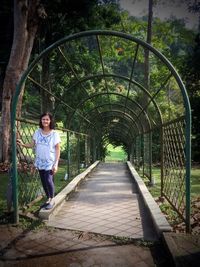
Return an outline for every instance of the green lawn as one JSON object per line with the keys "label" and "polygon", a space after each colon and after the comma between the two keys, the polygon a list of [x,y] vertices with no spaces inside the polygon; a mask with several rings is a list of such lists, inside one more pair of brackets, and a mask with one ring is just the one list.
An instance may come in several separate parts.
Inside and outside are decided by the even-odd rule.
{"label": "green lawn", "polygon": [[121,146],[119,146],[115,148],[114,148],[112,144],[109,144],[107,147],[108,154],[105,159],[105,161],[126,161],[127,159],[127,155]]}
{"label": "green lawn", "polygon": [[69,179],[65,180],[64,178],[67,171],[67,166],[66,166],[62,164],[61,166],[60,164],[57,172],[54,178],[55,186],[55,193],[57,194],[73,179]]}
{"label": "green lawn", "polygon": [[192,168],[191,173],[191,197],[200,197],[200,168]]}
{"label": "green lawn", "polygon": [[[191,170],[191,198],[195,198],[200,197],[200,168],[194,167]],[[153,176],[155,180],[155,186],[151,187],[149,187],[149,190],[154,197],[156,197],[160,196],[161,181],[160,178],[160,169],[158,168],[153,168],[152,171]],[[144,178],[145,182],[146,182],[150,181],[146,178]]]}
{"label": "green lawn", "polygon": [[[193,167],[191,171],[191,197],[194,198],[200,197],[200,168],[194,167]],[[7,173],[0,173],[0,180],[1,184],[0,189],[0,214],[4,211],[6,210],[6,191],[9,178]],[[55,188],[56,194],[64,188],[71,180],[72,179],[66,180],[64,180],[65,175],[66,171],[66,166],[64,165],[60,165],[57,173],[55,176]],[[109,146],[109,149],[111,149],[110,155],[106,157],[106,161],[125,161],[126,159],[126,155],[121,147],[118,147],[114,149],[112,146]],[[155,185],[150,187],[149,186],[149,190],[154,197],[156,197],[160,196],[160,189],[161,185],[160,178],[160,169],[158,168],[153,168],[153,176],[155,180]],[[148,183],[149,179],[145,178],[145,182]]]}
{"label": "green lawn", "polygon": [[[1,184],[0,189],[0,214],[7,210],[6,195],[7,186],[9,179],[8,173],[0,173],[0,180]],[[55,184],[55,192],[56,194],[62,190],[70,181],[70,178],[69,180],[65,180],[64,178],[66,173],[66,166],[64,165],[60,165],[56,174],[54,178]],[[42,200],[39,203],[38,201],[38,205],[39,205]],[[39,177],[38,179],[40,179]]]}
{"label": "green lawn", "polygon": [[[191,198],[193,198],[200,197],[200,167],[193,166],[191,170]],[[119,146],[115,148],[110,143],[107,147],[108,153],[107,157],[106,155],[105,161],[125,161],[127,160],[127,156],[122,147]],[[155,180],[155,185],[150,187],[149,186],[149,190],[154,197],[156,197],[160,196],[161,183],[160,178],[160,169],[154,167],[152,170],[152,174]],[[146,178],[144,178],[144,181],[147,183],[150,181]],[[141,170],[139,173],[142,176]]]}

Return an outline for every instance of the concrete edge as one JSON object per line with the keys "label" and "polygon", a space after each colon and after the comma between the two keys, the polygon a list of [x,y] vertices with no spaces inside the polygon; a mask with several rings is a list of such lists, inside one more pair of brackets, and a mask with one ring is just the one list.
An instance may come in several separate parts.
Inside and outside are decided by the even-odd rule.
{"label": "concrete edge", "polygon": [[[172,266],[180,266],[176,264],[176,259],[178,255],[179,254],[177,250],[178,250],[178,247],[171,235],[168,234],[170,233],[163,233],[162,238],[162,240],[166,250],[167,251],[170,258],[170,259]],[[172,235],[174,234],[172,233],[171,233]]]}
{"label": "concrete edge", "polygon": [[70,194],[71,193],[76,190],[77,187],[82,180],[95,168],[96,168],[100,161],[96,161],[91,165],[84,171],[75,177],[65,188],[54,197],[55,203],[55,204],[53,208],[49,210],[45,210],[44,208],[40,209],[39,213],[39,217],[43,220],[48,220],[51,216],[56,214],[60,209],[61,208],[63,203],[64,203],[64,200],[68,198]]}
{"label": "concrete edge", "polygon": [[158,205],[148,190],[145,184],[142,179],[137,172],[133,166],[130,161],[127,161],[127,165],[131,174],[133,177],[138,187],[140,193],[144,201],[144,202],[148,209],[157,233],[160,238],[163,232],[170,232],[172,231],[172,227],[169,224],[166,218],[162,212],[161,211]]}
{"label": "concrete edge", "polygon": [[200,263],[200,236],[187,233],[174,233],[176,232],[166,233],[167,232],[163,233],[162,240],[165,247],[170,257],[170,260],[172,264],[172,266],[181,267],[185,267],[189,266],[191,267],[200,266],[199,261]]}

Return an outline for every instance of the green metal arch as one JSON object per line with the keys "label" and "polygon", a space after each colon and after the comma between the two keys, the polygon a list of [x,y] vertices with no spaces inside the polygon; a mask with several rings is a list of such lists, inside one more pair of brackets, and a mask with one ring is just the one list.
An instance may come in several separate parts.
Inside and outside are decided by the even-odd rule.
{"label": "green metal arch", "polygon": [[[130,148],[129,141],[127,140],[127,136],[125,134],[121,134],[120,130],[119,132],[115,130],[115,132],[113,131],[114,132],[107,133],[104,135],[102,137],[103,142],[105,142],[105,143],[111,140],[109,140],[109,137],[113,137],[114,140],[116,139],[114,139],[116,136],[118,140],[122,143],[128,148]],[[99,145],[98,143],[97,146]]]}
{"label": "green metal arch", "polygon": [[[122,122],[118,122],[117,125],[118,123],[120,127],[120,125],[124,128],[122,129],[126,129],[126,132],[125,130],[123,131],[119,130],[119,133],[120,131],[122,138],[123,136],[123,142],[127,144],[127,141],[132,142],[134,140],[135,136],[131,134],[131,132],[129,130],[128,125]],[[107,132],[109,135],[109,131],[112,130],[108,127],[107,126],[108,130],[106,131],[107,130],[102,131],[102,132],[100,137],[105,136]],[[122,128],[116,127],[115,126],[115,130],[121,129]],[[100,143],[101,138],[98,139],[100,139],[99,141]],[[89,128],[88,131],[90,130]]]}
{"label": "green metal arch", "polygon": [[[114,122],[111,124],[112,128],[108,126],[109,127],[104,127],[107,128],[103,131],[102,132],[103,135],[105,131],[105,133],[108,132],[110,131],[108,130],[113,130],[113,126],[116,129],[120,128],[119,127],[119,126],[123,126],[123,131],[120,132],[124,132],[122,133],[126,134],[127,138],[129,136],[131,137],[128,139],[133,140],[135,137],[136,136],[132,134],[134,133],[130,131],[129,124],[128,126],[125,122],[121,121],[123,122],[116,122],[116,123]],[[106,113],[105,118],[109,118],[113,116],[109,116],[109,114],[108,113],[107,115]]]}
{"label": "green metal arch", "polygon": [[[114,117],[115,119],[116,115],[115,114],[121,115],[123,116],[124,114],[124,112],[121,112],[117,110],[113,110],[108,113],[107,111],[101,112],[101,115],[105,113],[104,118],[107,117]],[[131,123],[131,122],[136,125],[136,126],[138,130],[138,132],[135,132],[135,135],[139,135],[139,133],[140,133],[137,125],[131,116],[128,116],[127,113],[125,117],[119,117],[120,118],[129,123]],[[130,128],[129,129],[130,131]]]}
{"label": "green metal arch", "polygon": [[188,96],[184,85],[180,77],[175,69],[168,59],[161,53],[149,44],[133,36],[120,32],[113,31],[99,30],[90,30],[92,31],[87,31],[74,34],[63,38],[51,45],[40,54],[29,66],[22,76],[22,77],[16,89],[16,91],[15,95],[13,99],[12,109],[13,119],[19,95],[23,84],[27,78],[29,73],[31,72],[37,62],[44,56],[50,52],[50,51],[66,42],[70,42],[68,41],[73,40],[83,37],[93,35],[109,35],[121,37],[128,40],[132,41],[146,48],[158,57],[170,70],[174,76],[181,90],[184,101],[185,109],[186,109],[186,113],[190,114],[191,110]]}
{"label": "green metal arch", "polygon": [[113,31],[93,30],[91,31],[82,32],[65,37],[51,45],[46,49],[31,63],[27,69],[23,74],[20,81],[17,86],[15,93],[12,100],[11,119],[12,139],[12,156],[13,178],[14,199],[15,221],[19,220],[18,219],[18,197],[17,188],[18,184],[17,177],[16,151],[16,129],[15,125],[16,117],[16,111],[18,99],[21,92],[24,84],[29,74],[42,57],[46,56],[49,52],[56,48],[65,43],[82,37],[91,36],[102,36],[100,35],[109,36],[114,36],[122,38],[134,42],[139,46],[150,51],[163,62],[166,67],[168,68],[175,79],[178,85],[182,95],[185,110],[186,130],[185,134],[186,144],[186,200],[186,221],[190,221],[190,180],[191,158],[191,111],[189,99],[184,85],[179,75],[173,66],[168,59],[157,50],[147,43],[135,37],[125,33]]}
{"label": "green metal arch", "polygon": [[120,142],[128,148],[128,143],[125,136],[122,136],[120,133],[116,132],[114,133],[109,133],[105,136],[102,137],[103,142],[110,142],[110,137],[113,138],[114,141],[116,137],[118,142],[119,139]]}
{"label": "green metal arch", "polygon": [[[123,134],[121,135],[120,131],[115,130],[115,131],[110,132],[105,135],[102,136],[102,139],[103,141],[108,140],[109,137],[112,136],[114,137],[115,136],[124,144],[128,147],[128,145],[129,139],[127,139],[127,135]],[[106,138],[108,139],[105,139]]]}
{"label": "green metal arch", "polygon": [[[77,110],[79,108],[89,100],[96,97],[104,95],[107,95],[106,91],[105,93],[97,93],[92,95],[86,99],[85,99],[79,103],[76,107],[76,108],[72,114],[71,119],[69,121],[68,127],[70,127],[71,121]],[[149,129],[152,129],[149,117],[146,111],[142,108],[140,104],[135,101],[135,100],[128,98],[128,101],[132,102],[135,105],[141,110],[141,113],[143,113],[145,118],[146,118],[149,126]],[[126,99],[126,96],[123,95],[115,92],[111,92],[113,93],[109,93],[109,95],[115,95]],[[162,122],[162,119],[160,115],[160,114],[159,112],[159,116]],[[114,104],[116,104],[115,102]]]}
{"label": "green metal arch", "polygon": [[[95,109],[98,109],[100,107],[109,106],[109,104],[105,104],[103,105],[99,105],[99,106],[94,108],[90,110],[88,111],[90,112],[85,113],[86,119],[89,115],[89,118],[91,114],[97,110]],[[139,133],[143,133],[144,131],[142,123],[140,121],[140,127],[137,122],[137,121],[134,120],[135,123]],[[105,110],[100,113],[104,112],[103,113],[107,112],[110,113],[108,112],[118,111],[124,115],[125,117],[126,115],[126,112],[119,110],[114,109],[110,110]],[[120,104],[116,105],[118,106],[125,107],[122,105],[118,105]],[[137,116],[134,113],[135,117]],[[133,119],[135,118],[131,116]],[[130,115],[128,112],[127,114]],[[98,120],[98,115],[97,118]],[[121,120],[121,117],[120,118]]]}
{"label": "green metal arch", "polygon": [[[97,109],[101,107],[108,106],[110,106],[110,104],[108,103],[100,105],[99,105],[89,110],[88,111],[88,112],[83,115],[87,117],[87,114],[90,114]],[[131,115],[132,113],[137,120],[137,113],[136,115],[134,111],[133,113],[133,110],[128,107],[124,108],[124,105],[117,103],[111,104],[113,106],[115,106],[115,105],[119,107],[121,107],[128,110],[130,113],[131,111]],[[144,129],[142,124],[140,120],[139,119],[138,124],[139,122],[138,129],[140,124],[140,128],[142,129],[142,132],[144,132]],[[108,110],[107,112],[111,111],[112,110]],[[135,121],[136,123],[138,122],[136,121]]]}
{"label": "green metal arch", "polygon": [[[66,93],[79,85],[79,84],[84,82],[95,78],[106,77],[110,77],[119,78],[135,85],[143,91],[154,105],[159,117],[160,123],[161,126],[162,124],[162,118],[160,110],[155,100],[154,99],[146,89],[139,83],[134,80],[131,80],[126,77],[125,76],[105,73],[106,74],[96,74],[92,76],[87,76],[81,79],[67,89]],[[112,92],[106,92],[103,94],[107,95],[112,94],[120,95],[126,98],[128,97],[124,95]],[[77,109],[80,105],[84,103],[84,99],[82,102],[77,105],[75,110],[74,113],[75,113]],[[136,103],[133,99],[129,98],[127,99]],[[87,98],[86,97],[85,101],[89,100],[91,96]],[[143,107],[141,112],[145,111]],[[139,105],[138,102],[137,104]]]}

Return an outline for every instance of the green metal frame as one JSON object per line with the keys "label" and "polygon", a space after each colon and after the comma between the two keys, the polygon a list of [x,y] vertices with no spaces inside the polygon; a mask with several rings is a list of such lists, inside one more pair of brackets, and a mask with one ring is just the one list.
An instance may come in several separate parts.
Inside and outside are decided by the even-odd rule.
{"label": "green metal frame", "polygon": [[[96,110],[97,116],[95,117],[104,120],[105,118],[100,110],[100,105],[96,105],[95,98],[99,95],[88,95],[87,89],[85,88],[84,83],[92,79],[103,79],[105,83],[105,88],[108,99],[108,106],[111,108],[106,110],[106,112],[112,114],[112,104],[110,98],[112,92],[109,92],[107,80],[109,78],[115,79],[117,82],[122,81],[126,81],[128,85],[126,96],[122,95],[119,96],[125,98],[123,113],[121,107],[115,110],[115,113],[123,114],[123,120],[127,116],[126,111],[131,107],[127,105],[129,101],[133,101],[130,97],[131,85],[134,85],[146,95],[148,100],[145,106],[140,107],[140,112],[137,116],[137,121],[141,120],[142,116],[148,120],[149,130],[149,132],[163,125],[162,115],[155,99],[159,93],[165,86],[172,76],[178,85],[182,96],[185,112],[185,141],[186,139],[185,156],[186,160],[185,163],[186,175],[185,179],[186,189],[186,219],[185,217],[188,233],[190,230],[190,180],[191,158],[191,111],[189,99],[184,85],[179,75],[171,63],[164,55],[147,43],[135,37],[122,32],[97,30],[92,30],[71,35],[61,39],[50,46],[46,49],[32,62],[24,73],[17,87],[12,103],[11,119],[12,135],[12,158],[14,205],[15,215],[15,221],[18,222],[18,182],[16,156],[16,128],[15,124],[16,120],[16,110],[19,96],[24,85],[27,79],[46,92],[47,92],[65,107],[71,110],[73,115],[72,114],[71,121],[76,113],[84,123],[81,129],[95,130],[95,146],[98,151],[97,138],[101,136],[98,131],[98,125],[103,125],[96,120],[95,123],[90,115],[91,114],[82,114],[79,110],[86,102],[89,99],[94,102],[93,111]],[[76,88],[83,91],[84,95],[87,96],[83,101],[74,107],[66,103],[60,98],[36,81],[30,75],[30,74],[39,61],[49,53],[58,48],[58,52],[68,67],[74,75],[76,82],[66,88],[65,94]],[[102,71],[102,74],[97,74],[90,76],[86,76],[82,78],[78,77],[75,69],[68,59],[61,47],[67,43],[88,37],[94,37],[96,48],[98,52]],[[135,51],[133,55],[131,71],[129,79],[125,76],[106,72],[104,59],[102,54],[101,37],[113,37],[128,41],[135,44]],[[147,89],[133,79],[139,48],[147,49],[160,60],[169,71],[169,74],[163,84],[151,95]],[[147,110],[152,103],[160,120],[153,126]],[[143,129],[146,129],[142,134],[148,132],[147,130],[142,123],[135,122],[135,117],[129,114],[129,115],[138,127],[137,133],[130,130],[135,135],[140,134],[139,128],[140,130],[139,123],[143,125]],[[120,131],[116,130],[111,133],[114,138],[120,135]],[[134,140],[130,140],[130,148],[132,151],[132,145]],[[125,141],[123,135],[121,135],[122,141]],[[105,128],[109,131],[109,127]],[[97,151],[93,154],[97,155]]]}

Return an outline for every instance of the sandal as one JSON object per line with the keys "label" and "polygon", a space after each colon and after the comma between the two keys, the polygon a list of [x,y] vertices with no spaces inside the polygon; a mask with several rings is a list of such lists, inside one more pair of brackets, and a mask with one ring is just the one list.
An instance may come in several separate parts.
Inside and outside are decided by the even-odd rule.
{"label": "sandal", "polygon": [[41,209],[46,207],[49,203],[50,202],[47,202],[43,203],[40,207]]}
{"label": "sandal", "polygon": [[48,203],[45,207],[46,210],[49,210],[53,208],[55,204],[56,203],[50,204],[52,203]]}

